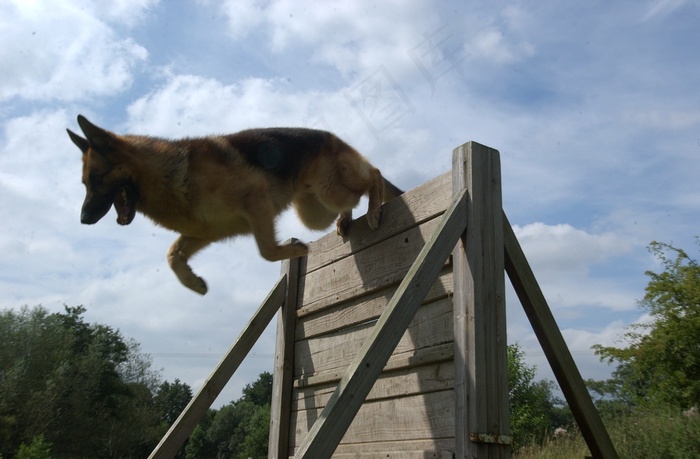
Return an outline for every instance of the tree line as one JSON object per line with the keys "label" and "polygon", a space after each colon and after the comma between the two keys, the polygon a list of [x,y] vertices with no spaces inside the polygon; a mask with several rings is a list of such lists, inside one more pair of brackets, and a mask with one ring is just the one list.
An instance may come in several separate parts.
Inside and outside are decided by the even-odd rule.
{"label": "tree line", "polygon": [[[124,338],[119,332],[105,325],[87,323],[84,319],[85,307],[66,307],[63,313],[50,313],[42,307],[0,311],[0,458],[38,459],[86,457],[99,458],[146,457],[192,397],[191,387],[178,381],[161,381],[159,373],[151,369],[150,357],[140,352],[139,343]],[[676,414],[687,434],[687,422],[698,424],[697,408],[700,404],[700,265],[683,250],[664,243],[653,242],[649,248],[664,269],[660,272],[647,271],[649,282],[639,306],[652,320],[631,326],[624,336],[627,346],[619,348],[599,345],[593,347],[601,359],[617,366],[611,379],[603,381],[586,381],[604,420],[635,419],[653,410]],[[218,409],[210,409],[176,457],[185,459],[266,457],[273,375],[265,372],[253,383],[245,387],[241,398]],[[524,446],[546,442],[557,428],[575,430],[572,414],[565,403],[553,395],[556,385],[550,380],[535,380],[536,368],[526,365],[524,352],[517,343],[508,347],[508,366],[511,428],[516,452]],[[700,457],[700,440],[685,434],[683,448]],[[680,417],[695,410],[695,417]]]}

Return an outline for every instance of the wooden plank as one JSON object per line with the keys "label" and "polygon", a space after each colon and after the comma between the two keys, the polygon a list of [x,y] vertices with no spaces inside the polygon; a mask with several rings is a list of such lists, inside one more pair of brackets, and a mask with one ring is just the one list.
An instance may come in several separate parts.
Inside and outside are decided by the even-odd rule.
{"label": "wooden plank", "polygon": [[284,274],[278,281],[241,333],[238,338],[232,345],[202,387],[191,400],[150,455],[150,459],[170,459],[174,457],[196,426],[201,420],[240,364],[268,325],[284,300],[287,285],[287,278]]}
{"label": "wooden plank", "polygon": [[[381,459],[453,459],[454,453],[450,451],[420,450],[418,451],[381,451]],[[357,453],[335,454],[332,456],[336,459],[351,459],[355,458],[360,459],[377,457],[377,452],[370,452],[366,453],[356,452]]]}
{"label": "wooden plank", "polygon": [[454,442],[454,437],[448,437],[447,438],[416,440],[406,440],[399,442],[377,442],[345,445],[343,444],[339,445],[333,456],[334,458],[353,457],[352,454],[359,454],[363,457],[402,459],[417,457],[411,455],[417,452],[425,454],[424,456],[416,456],[422,458],[453,458]]}
{"label": "wooden plank", "polygon": [[[322,373],[343,371],[361,350],[362,345],[371,335],[375,326],[375,322],[368,322],[357,326],[349,327],[331,334],[297,342],[295,346],[295,355],[294,376],[299,377],[303,375],[307,377]],[[453,329],[452,302],[450,298],[446,298],[421,307],[395,346],[395,353],[402,353],[446,343],[453,341]]]}
{"label": "wooden plank", "polygon": [[[311,310],[311,308],[297,311],[297,317],[296,340],[306,339],[323,334],[331,333],[338,330],[377,319],[381,314],[395,292],[398,286],[392,286],[387,288],[373,291],[366,295],[324,308]],[[437,280],[431,287],[424,300],[424,304],[448,297],[452,294],[452,284],[453,278],[450,264],[443,269]]]}
{"label": "wooden plank", "polygon": [[504,213],[503,218],[503,227],[505,251],[505,268],[531,324],[576,420],[589,449],[594,457],[605,459],[616,459],[618,455],[593,402],[549,307],[507,218]]}
{"label": "wooden plank", "polygon": [[312,272],[319,268],[354,254],[419,224],[442,214],[452,201],[452,197],[449,192],[450,177],[448,173],[437,177],[385,204],[382,211],[383,216],[380,228],[373,230],[368,226],[364,216],[357,217],[351,224],[346,238],[341,238],[333,232],[326,235],[317,241],[309,244],[310,253],[306,272]]}
{"label": "wooden plank", "polygon": [[314,459],[321,459],[330,457],[344,435],[403,334],[460,236],[466,229],[466,193],[462,192],[455,200],[453,204],[441,219],[441,223],[428,243],[424,246],[414,264],[405,277],[396,293],[377,323],[373,334],[364,344],[360,353],[353,361],[327,405],[321,413],[301,445],[297,454],[299,458]]}
{"label": "wooden plank", "polygon": [[[452,389],[424,394],[366,402],[361,407],[342,438],[341,444],[358,444],[372,442],[381,442],[425,439],[454,437],[454,395]],[[322,408],[297,411],[293,413],[292,422],[296,439],[308,438],[310,427],[322,419]],[[301,446],[295,457],[304,457],[303,445],[289,445],[292,447]],[[325,458],[330,456],[320,455],[315,458]]]}
{"label": "wooden plank", "polygon": [[326,266],[306,275],[302,279],[303,288],[301,304],[305,307],[320,308],[360,296],[372,291],[400,283],[421,249],[440,223],[440,219],[433,219],[377,244],[372,250],[367,250],[356,253],[354,257],[341,259],[331,265]]}
{"label": "wooden plank", "polygon": [[469,439],[469,433],[484,433],[509,435],[509,403],[508,396],[505,292],[503,254],[501,184],[499,155],[497,151],[474,142],[470,142],[455,149],[453,155],[453,191],[456,195],[465,189],[469,190],[468,209],[468,230],[453,252],[455,352],[456,436],[456,458],[510,458],[510,447],[506,445],[473,443]]}
{"label": "wooden plank", "polygon": [[[376,400],[397,397],[402,397],[452,389],[454,384],[454,366],[451,360],[414,367],[403,368],[390,371],[384,371],[375,383],[366,398],[365,403]],[[292,405],[292,411],[323,408],[336,388],[338,382],[320,386],[304,387],[294,390]]]}
{"label": "wooden plank", "polygon": [[[454,347],[452,342],[447,343],[426,348],[416,349],[398,354],[396,353],[392,354],[384,368],[384,371],[390,371],[400,369],[407,369],[428,364],[449,361],[453,361],[454,355]],[[331,383],[336,383],[341,380],[345,369],[344,368],[337,371],[329,371],[308,376],[304,375],[295,380],[294,384],[295,388],[300,388]]]}
{"label": "wooden plank", "polygon": [[268,457],[282,459],[289,456],[288,447],[289,443],[291,403],[294,378],[293,374],[294,354],[294,339],[296,324],[296,314],[298,293],[299,271],[301,263],[301,258],[282,261],[282,272],[288,279],[284,301],[278,315],[272,394],[270,424],[270,431],[268,441]]}

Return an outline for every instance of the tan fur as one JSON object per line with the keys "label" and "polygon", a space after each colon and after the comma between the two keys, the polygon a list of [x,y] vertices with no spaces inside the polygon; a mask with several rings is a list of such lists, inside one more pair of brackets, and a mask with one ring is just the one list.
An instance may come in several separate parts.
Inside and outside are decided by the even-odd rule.
{"label": "tan fur", "polygon": [[[252,130],[226,136],[171,141],[142,136],[120,135],[101,129],[79,115],[78,121],[86,139],[68,130],[70,137],[83,152],[83,178],[87,191],[81,218],[82,223],[92,224],[100,219],[114,203],[120,224],[129,224],[136,210],[159,224],[181,234],[166,254],[169,264],[183,285],[201,294],[207,291],[206,282],[192,271],[188,264],[189,258],[212,242],[242,234],[253,234],[262,256],[271,261],[304,256],[309,250],[300,242],[279,245],[275,232],[275,218],[291,204],[304,224],[315,231],[325,229],[337,218],[337,233],[345,236],[352,217],[352,210],[364,194],[369,197],[367,220],[371,228],[378,228],[381,217],[381,204],[402,192],[383,178],[380,172],[355,150],[334,135],[327,132],[298,129]],[[300,144],[279,144],[279,140],[288,138]],[[306,145],[315,145],[316,150],[307,152]]]}

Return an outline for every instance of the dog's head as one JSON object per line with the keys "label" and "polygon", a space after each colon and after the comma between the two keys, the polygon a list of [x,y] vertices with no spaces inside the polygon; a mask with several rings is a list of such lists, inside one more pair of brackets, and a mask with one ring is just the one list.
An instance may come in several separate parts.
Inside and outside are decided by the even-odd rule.
{"label": "dog's head", "polygon": [[117,212],[117,222],[121,225],[126,225],[132,222],[135,215],[139,192],[123,156],[124,142],[120,137],[93,124],[80,114],[77,119],[79,125],[85,136],[84,138],[67,129],[68,135],[82,152],[83,167],[82,180],[86,188],[86,194],[81,213],[81,224],[93,224],[100,220],[109,210],[112,204]]}

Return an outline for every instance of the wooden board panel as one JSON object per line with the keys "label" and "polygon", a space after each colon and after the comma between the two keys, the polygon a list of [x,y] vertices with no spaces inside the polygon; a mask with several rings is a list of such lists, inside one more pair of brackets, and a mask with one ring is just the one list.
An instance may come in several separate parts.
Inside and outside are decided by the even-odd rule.
{"label": "wooden board panel", "polygon": [[434,233],[440,222],[439,217],[378,243],[373,249],[359,252],[352,257],[346,258],[307,274],[300,279],[300,303],[306,307],[321,307],[351,299],[372,291],[400,283],[410,268],[421,249]]}
{"label": "wooden board panel", "polygon": [[364,217],[357,217],[351,224],[348,237],[342,238],[333,233],[327,235],[316,241],[309,244],[310,251],[306,271],[310,272],[372,246],[405,230],[441,214],[450,205],[452,198],[450,187],[451,180],[450,172],[437,177],[391,201],[384,206],[381,227],[376,230],[370,229]]}
{"label": "wooden board panel", "polygon": [[[360,443],[410,440],[454,437],[454,391],[448,390],[413,396],[381,400],[365,403],[360,409],[345,434],[340,444],[356,444]],[[305,410],[294,412],[292,418],[293,438],[289,448],[299,446],[318,416],[321,412],[321,408],[313,410]]]}
{"label": "wooden board panel", "polygon": [[332,457],[342,459],[350,458],[417,459],[454,459],[454,438],[449,437],[447,438],[421,440],[406,440],[399,442],[377,442],[339,445]]}
{"label": "wooden board panel", "polygon": [[[297,311],[297,317],[296,340],[308,339],[318,335],[331,333],[338,330],[377,319],[381,314],[396,290],[396,285],[388,288],[375,291],[367,295],[345,302],[328,306],[324,308],[318,307],[321,303],[316,303],[316,307],[305,307]],[[452,294],[452,273],[448,266],[431,288],[424,301],[426,304],[446,297]]]}
{"label": "wooden board panel", "polygon": [[[308,376],[330,371],[335,371],[345,369],[357,354],[364,342],[371,334],[375,325],[374,321],[341,330],[335,333],[297,342],[295,346],[295,367],[294,372],[295,378],[303,375]],[[399,342],[394,353],[400,353],[441,344],[452,341],[453,333],[452,302],[450,298],[446,298],[421,307]]]}
{"label": "wooden board panel", "polygon": [[[416,349],[401,353],[394,353],[389,359],[383,371],[389,371],[412,368],[429,364],[454,360],[454,346],[452,341],[444,344],[420,349]],[[299,388],[332,383],[335,384],[340,381],[345,371],[344,367],[334,371],[327,371],[319,374],[307,376],[303,375],[294,381],[294,387]]]}
{"label": "wooden board panel", "polygon": [[[367,396],[366,401],[372,401],[394,397],[402,397],[452,389],[454,384],[454,366],[452,361],[445,361],[437,363],[385,372],[380,376]],[[318,386],[304,387],[293,390],[291,411],[323,408],[337,386],[337,382]]]}
{"label": "wooden board panel", "polygon": [[[454,459],[454,451],[445,449],[441,450],[432,449],[426,450],[395,450],[391,451],[378,449],[379,450],[363,452],[358,451],[347,453],[333,454],[333,459],[365,459],[381,457],[383,459]],[[444,447],[451,448],[451,442]],[[377,447],[373,442],[368,446]],[[359,445],[349,445],[356,448]],[[396,443],[390,446],[398,446]],[[419,442],[410,442],[414,444]],[[400,442],[402,444],[407,442]],[[386,447],[390,447],[388,444]]]}

